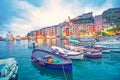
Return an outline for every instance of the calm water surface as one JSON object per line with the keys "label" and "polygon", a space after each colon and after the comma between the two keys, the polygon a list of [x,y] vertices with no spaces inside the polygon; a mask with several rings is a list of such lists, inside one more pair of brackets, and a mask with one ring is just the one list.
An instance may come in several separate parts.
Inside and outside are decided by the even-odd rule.
{"label": "calm water surface", "polygon": [[[52,69],[44,67],[40,67],[36,64],[32,63],[30,58],[31,54],[31,53],[33,49],[29,49],[28,46],[29,41],[25,40],[23,41],[18,41],[10,42],[0,41],[0,59],[2,59],[10,57],[15,57],[18,63],[19,68],[18,75],[18,80],[120,80],[120,53],[103,54],[103,58],[99,59],[93,59],[83,58],[85,59],[81,61],[79,60],[73,60],[73,69],[72,73],[67,72],[64,74],[65,73],[61,70]],[[39,44],[40,48],[49,49],[49,46],[52,45],[62,46],[64,44],[68,44],[68,42],[66,41],[47,40],[46,39],[43,43],[43,40],[37,40],[38,44]],[[59,40],[58,38],[57,40]]]}

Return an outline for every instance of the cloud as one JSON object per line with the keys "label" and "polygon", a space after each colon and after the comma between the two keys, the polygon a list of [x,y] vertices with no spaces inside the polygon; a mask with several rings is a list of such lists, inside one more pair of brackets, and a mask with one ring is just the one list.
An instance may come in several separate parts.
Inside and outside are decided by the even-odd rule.
{"label": "cloud", "polygon": [[27,12],[22,13],[22,15],[23,15],[25,19],[30,20],[28,21],[32,24],[30,25],[43,26],[48,26],[52,25],[57,24],[64,21],[67,17],[68,16],[70,15],[71,16],[73,15],[72,10],[67,7],[64,7],[66,6],[61,4],[63,4],[63,0],[48,0],[50,1],[46,1],[44,5],[45,6],[40,7],[36,7],[24,1],[19,2],[19,6],[20,6],[19,8]]}
{"label": "cloud", "polygon": [[64,21],[68,16],[72,17],[72,18],[78,15],[89,12],[93,11],[92,12],[95,14],[93,15],[98,15],[102,14],[103,11],[107,9],[112,7],[112,5],[111,0],[107,0],[106,3],[105,3],[100,7],[86,6],[88,5],[84,6],[85,7],[79,5],[80,3],[80,1],[79,0],[71,2],[72,3],[68,3],[63,0],[46,0],[44,4],[44,6],[40,7],[36,7],[31,4],[29,4],[29,3],[25,1],[21,1],[17,2],[17,4],[21,10],[22,9],[24,11],[26,11],[22,13],[22,16],[32,24],[30,25],[39,26],[48,26],[56,24],[60,24],[59,23]]}
{"label": "cloud", "polygon": [[31,25],[27,24],[29,22],[27,22],[23,19],[18,18],[14,17],[12,19],[12,23],[11,23],[7,25],[5,25],[8,30],[7,31],[11,30],[10,31],[15,35],[13,36],[16,36],[20,34],[22,36],[24,36],[25,35],[27,31],[31,31],[32,27]]}
{"label": "cloud", "polygon": [[12,30],[12,31],[15,35],[19,35],[18,34],[22,36],[27,34],[29,31],[39,29],[43,27],[50,26],[58,24],[62,22],[69,16],[72,18],[73,18],[79,15],[89,12],[93,12],[95,14],[93,15],[98,15],[102,14],[103,11],[109,8],[113,7],[112,2],[112,0],[107,0],[103,5],[98,7],[98,6],[96,7],[92,5],[93,6],[89,5],[85,5],[83,6],[84,1],[82,0],[71,0],[71,2],[63,0],[46,0],[44,1],[44,5],[40,6],[35,6],[28,2],[26,1],[28,0],[15,0],[14,3],[14,7],[15,5],[18,11],[19,9],[19,16],[22,16],[20,17],[13,16],[11,19],[11,23],[7,24],[6,26]]}

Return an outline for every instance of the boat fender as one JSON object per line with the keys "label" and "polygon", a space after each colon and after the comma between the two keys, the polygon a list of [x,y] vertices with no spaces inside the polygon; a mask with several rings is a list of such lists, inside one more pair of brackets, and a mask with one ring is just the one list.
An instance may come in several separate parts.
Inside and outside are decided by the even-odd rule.
{"label": "boat fender", "polygon": [[35,62],[38,60],[35,58],[33,58],[32,61]]}
{"label": "boat fender", "polygon": [[40,61],[39,62],[38,64],[41,66],[44,66],[45,65],[44,62]]}

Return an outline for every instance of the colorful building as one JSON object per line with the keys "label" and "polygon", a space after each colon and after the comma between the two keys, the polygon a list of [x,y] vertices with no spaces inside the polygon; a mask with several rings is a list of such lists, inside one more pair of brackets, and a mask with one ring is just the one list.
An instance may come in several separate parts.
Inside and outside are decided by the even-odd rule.
{"label": "colorful building", "polygon": [[60,26],[59,24],[56,28],[56,37],[60,37]]}
{"label": "colorful building", "polygon": [[95,31],[97,32],[101,32],[103,29],[103,24],[105,23],[105,19],[103,19],[101,15],[97,15],[99,16],[95,16],[94,19],[94,23],[96,27]]}
{"label": "colorful building", "polygon": [[[51,26],[49,26],[45,28],[43,28],[37,31],[38,30],[32,31],[27,35],[29,38],[50,38],[63,37],[67,38],[71,37],[75,37],[80,38],[94,36],[94,35],[99,33],[100,32],[104,31],[109,28],[111,28],[107,26],[110,26],[106,23],[106,19],[103,19],[101,15],[95,16],[93,21],[93,14],[91,11],[90,13],[84,14],[75,18],[75,21],[74,19],[70,19],[70,17],[68,17],[68,19],[61,23],[57,25]],[[92,22],[91,20],[92,18]],[[37,37],[36,36],[37,34]]]}
{"label": "colorful building", "polygon": [[87,33],[92,33],[96,32],[96,26],[93,24],[88,24],[86,30]]}
{"label": "colorful building", "polygon": [[37,33],[37,37],[38,39],[42,38],[42,29],[41,29],[40,30],[39,29]]}
{"label": "colorful building", "polygon": [[61,26],[63,27],[61,27],[62,31],[62,36],[65,37],[69,37],[70,36],[69,27],[69,22],[63,22]]}

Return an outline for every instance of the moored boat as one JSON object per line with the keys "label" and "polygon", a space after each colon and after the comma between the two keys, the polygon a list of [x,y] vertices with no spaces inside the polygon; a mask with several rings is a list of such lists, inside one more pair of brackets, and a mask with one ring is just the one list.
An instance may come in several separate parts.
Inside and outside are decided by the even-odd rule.
{"label": "moored boat", "polygon": [[101,41],[95,43],[95,46],[100,45],[104,47],[105,46],[111,50],[109,51],[116,52],[120,52],[120,41],[117,40],[113,38],[108,38],[106,39],[105,39]]}
{"label": "moored boat", "polygon": [[17,63],[15,59],[16,58],[7,58],[9,59],[4,59],[0,60],[0,80],[14,80],[16,78],[18,69]]}
{"label": "moored boat", "polygon": [[103,54],[104,53],[110,53],[110,49],[105,46],[98,45],[93,47],[95,48],[93,49],[101,50]]}
{"label": "moored boat", "polygon": [[[85,57],[94,58],[101,58],[102,57],[102,53],[101,50],[97,50],[93,48],[89,47],[88,48],[84,48],[84,46],[80,46],[78,47],[69,45],[65,45],[65,47],[73,50],[78,50],[83,51]],[[87,47],[87,46],[86,45],[86,47]]]}
{"label": "moored boat", "polygon": [[60,55],[65,56],[70,59],[78,59],[83,60],[83,56],[84,56],[83,52],[72,50],[69,49],[69,50],[66,48],[67,49],[55,46],[51,46],[51,49],[59,53]]}
{"label": "moored boat", "polygon": [[70,37],[72,38],[68,38],[68,41],[72,44],[76,45],[80,45],[80,41],[76,38],[74,37]]}
{"label": "moored boat", "polygon": [[101,58],[102,56],[102,54],[100,53],[85,53],[84,56],[90,58]]}
{"label": "moored boat", "polygon": [[87,50],[84,54],[85,57],[92,58],[102,58],[102,52],[98,51],[100,50],[91,49],[87,49]]}
{"label": "moored boat", "polygon": [[68,59],[65,57],[59,55],[54,52],[52,52],[44,50],[38,49],[36,49],[32,51],[32,55],[31,58],[33,62],[36,62],[40,65],[38,66],[42,66],[50,68],[59,69],[67,71],[72,71],[72,61],[69,59]]}
{"label": "moored boat", "polygon": [[101,50],[97,49],[95,49],[91,46],[85,46],[84,56],[90,58],[102,58],[102,54]]}
{"label": "moored boat", "polygon": [[85,50],[84,46],[78,46],[68,45],[64,45],[66,49],[67,48],[68,49],[78,51],[76,50],[83,51]]}

